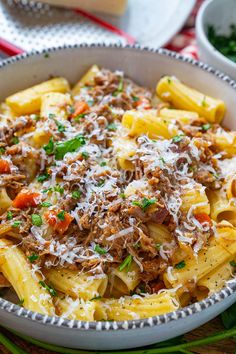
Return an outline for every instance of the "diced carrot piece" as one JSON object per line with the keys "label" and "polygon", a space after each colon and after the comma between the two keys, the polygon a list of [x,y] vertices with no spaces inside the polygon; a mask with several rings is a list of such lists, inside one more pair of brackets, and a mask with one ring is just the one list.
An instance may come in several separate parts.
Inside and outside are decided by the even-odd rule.
{"label": "diced carrot piece", "polygon": [[199,214],[195,214],[194,216],[197,221],[201,224],[205,223],[212,224],[212,220],[211,219],[208,215],[209,214],[203,213],[197,213]]}
{"label": "diced carrot piece", "polygon": [[0,160],[0,173],[3,174],[7,174],[11,173],[10,165],[8,161],[1,159]]}
{"label": "diced carrot piece", "polygon": [[13,201],[12,206],[16,208],[22,209],[30,207],[36,207],[40,202],[40,193],[35,192],[33,193],[27,190],[22,190],[16,197]]}
{"label": "diced carrot piece", "polygon": [[151,105],[149,100],[145,97],[139,97],[139,99],[136,103],[136,107],[138,107],[142,109],[151,109]]}
{"label": "diced carrot piece", "polygon": [[78,115],[83,113],[88,110],[89,110],[89,105],[85,102],[83,101],[79,101],[75,103],[75,110],[73,114],[73,117],[79,116]]}
{"label": "diced carrot piece", "polygon": [[44,216],[47,222],[53,229],[53,230],[58,232],[61,234],[63,234],[68,228],[73,219],[73,218],[69,213],[65,212],[63,214],[63,219],[59,218],[59,215],[63,212],[59,210],[55,211],[56,210],[50,210],[46,212],[45,212]]}

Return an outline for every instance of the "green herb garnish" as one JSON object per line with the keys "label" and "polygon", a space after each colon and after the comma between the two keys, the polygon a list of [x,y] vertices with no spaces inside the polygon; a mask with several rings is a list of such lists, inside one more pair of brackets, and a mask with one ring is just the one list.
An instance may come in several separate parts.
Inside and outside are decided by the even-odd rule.
{"label": "green herb garnish", "polygon": [[184,260],[180,262],[173,267],[176,269],[183,269],[186,265],[185,261]]}
{"label": "green herb garnish", "polygon": [[47,193],[53,190],[54,189],[50,187],[50,188],[43,190],[42,189],[42,193]]}
{"label": "green herb garnish", "polygon": [[136,96],[132,96],[132,100],[135,102],[137,102],[141,99],[140,98]]}
{"label": "green herb garnish", "polygon": [[75,190],[77,191],[73,191],[72,194],[72,198],[75,199],[79,199],[81,197],[82,193],[80,190]]}
{"label": "green herb garnish", "polygon": [[230,264],[232,267],[236,267],[236,261],[230,261]]}
{"label": "green herb garnish", "polygon": [[16,221],[14,222],[13,222],[12,226],[13,228],[17,228],[21,225],[22,221]]}
{"label": "green herb garnish", "polygon": [[132,255],[128,255],[120,265],[119,267],[119,271],[123,271],[125,268],[127,273],[128,271],[129,273],[130,268],[132,263],[133,257]]}
{"label": "green herb garnish", "polygon": [[117,125],[115,123],[111,123],[107,125],[107,129],[110,131],[116,131],[117,129]]}
{"label": "green herb garnish", "polygon": [[139,206],[143,211],[147,211],[145,210],[152,205],[154,205],[156,203],[156,199],[155,198],[151,199],[149,199],[145,197],[146,198],[143,198],[141,202],[139,201],[134,201],[133,200],[132,205]]}
{"label": "green herb garnish", "polygon": [[52,287],[48,285],[43,281],[39,281],[39,284],[49,292],[52,297],[53,295],[53,297],[57,295],[57,291]]}
{"label": "green herb garnish", "polygon": [[64,210],[60,212],[57,214],[58,219],[62,221],[66,220],[65,219],[65,211]]}
{"label": "green herb garnish", "polygon": [[105,182],[105,180],[101,180],[97,183],[97,187],[101,187],[104,186]]}
{"label": "green herb garnish", "polygon": [[48,143],[49,144],[44,145],[43,148],[48,156],[49,155],[50,155],[54,153],[54,146],[55,148],[53,138],[51,137]]}
{"label": "green herb garnish", "polygon": [[216,30],[213,25],[208,26],[208,38],[212,45],[220,52],[225,56],[234,62],[236,62],[236,25],[232,24],[229,29],[229,34],[221,34],[216,32]]}
{"label": "green herb garnish", "polygon": [[89,157],[89,153],[85,151],[82,152],[82,156],[86,161]]}
{"label": "green herb garnish", "polygon": [[161,243],[157,243],[156,245],[156,249],[159,250],[160,250],[162,244]]}
{"label": "green herb garnish", "polygon": [[103,248],[98,245],[96,245],[94,249],[95,251],[96,252],[102,255],[107,253],[107,250]]}
{"label": "green herb garnish", "polygon": [[120,193],[120,198],[125,199],[126,198],[125,193]]}
{"label": "green herb garnish", "polygon": [[121,92],[123,92],[124,86],[124,78],[122,77],[120,77],[119,83],[117,88],[112,94],[112,96],[116,96]]}
{"label": "green herb garnish", "polygon": [[60,143],[57,143],[55,147],[55,158],[58,160],[62,160],[66,153],[70,152],[74,152],[78,150],[81,146],[85,145],[86,141],[85,142],[85,138],[83,135],[79,135],[74,138]]}
{"label": "green herb garnish", "polygon": [[66,129],[65,126],[56,120],[55,121],[56,126],[57,124],[58,132],[62,133],[65,132]]}
{"label": "green herb garnish", "polygon": [[13,213],[10,211],[8,211],[7,214],[7,220],[12,220],[13,216]]}
{"label": "green herb garnish", "polygon": [[5,148],[4,147],[0,147],[0,155],[4,154],[5,150]]}
{"label": "green herb garnish", "polygon": [[40,215],[38,214],[32,214],[31,216],[32,224],[38,227],[40,227],[42,224],[42,219]]}
{"label": "green herb garnish", "polygon": [[108,164],[104,161],[100,163],[100,166],[103,167],[107,165]]}
{"label": "green herb garnish", "polygon": [[18,303],[17,304],[18,306],[22,306],[24,303],[24,299],[20,299]]}
{"label": "green herb garnish", "polygon": [[94,301],[99,300],[103,297],[99,296],[96,296],[92,298],[91,297],[90,301]]}
{"label": "green herb garnish", "polygon": [[39,257],[39,255],[33,253],[32,255],[27,257],[30,262],[32,263],[38,259]]}
{"label": "green herb garnish", "polygon": [[[49,180],[47,179],[51,176],[46,172],[45,173],[40,175],[37,177],[37,181],[42,183],[43,182],[47,180]],[[44,194],[44,191],[43,192]]]}
{"label": "green herb garnish", "polygon": [[56,185],[53,190],[56,192],[60,193],[62,195],[64,192],[64,188],[59,185]]}
{"label": "green herb garnish", "polygon": [[80,113],[82,114],[78,114],[73,120],[77,122],[78,122],[82,119],[80,118],[84,118],[86,114],[84,113]]}
{"label": "green herb garnish", "polygon": [[48,207],[52,206],[52,203],[50,202],[43,202],[39,205],[42,207]]}
{"label": "green herb garnish", "polygon": [[15,137],[12,138],[11,141],[12,144],[18,144],[19,142],[19,138],[15,136]]}
{"label": "green herb garnish", "polygon": [[209,130],[209,129],[213,126],[209,123],[202,125],[202,130],[205,131]]}
{"label": "green herb garnish", "polygon": [[178,143],[178,142],[182,141],[182,140],[185,135],[183,134],[179,134],[181,135],[177,135],[172,138],[172,140],[174,143]]}

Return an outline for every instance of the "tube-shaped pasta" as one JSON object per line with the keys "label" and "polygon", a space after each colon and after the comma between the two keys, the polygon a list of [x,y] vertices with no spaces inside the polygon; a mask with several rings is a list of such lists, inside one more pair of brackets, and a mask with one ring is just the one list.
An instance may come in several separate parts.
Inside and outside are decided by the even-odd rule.
{"label": "tube-shaped pasta", "polygon": [[59,298],[56,302],[55,307],[56,305],[57,314],[62,317],[74,320],[90,321],[94,321],[94,317],[96,302],[94,301],[87,301],[87,302],[83,300],[78,298],[76,299],[72,299],[71,297],[67,296],[63,298]]}
{"label": "tube-shaped pasta", "polygon": [[179,304],[176,298],[167,291],[156,295],[152,295],[144,297],[124,297],[116,300],[106,299],[102,301],[98,301],[96,306],[95,317],[96,320],[114,320],[119,321],[145,318],[170,312],[178,309]]}
{"label": "tube-shaped pasta", "polygon": [[184,110],[180,110],[164,108],[160,110],[159,116],[164,118],[168,120],[175,120],[184,124],[188,124],[193,120],[199,119],[199,115],[197,112],[193,112]]}
{"label": "tube-shaped pasta", "polygon": [[54,314],[54,308],[50,294],[47,291],[39,282],[42,280],[42,277],[37,273],[33,271],[24,254],[18,247],[8,240],[4,239],[0,239],[0,269],[3,274],[10,283],[16,292],[19,298],[23,303],[24,307],[30,310],[45,314],[51,315]]}
{"label": "tube-shaped pasta", "polygon": [[196,184],[193,188],[189,188],[183,189],[181,197],[182,201],[182,204],[180,208],[182,212],[188,213],[191,209],[192,213],[192,214],[203,213],[203,212],[209,214],[210,212],[210,206],[209,201],[204,189],[201,185]]}
{"label": "tube-shaped pasta", "polygon": [[51,114],[52,115],[57,119],[67,119],[68,114],[67,111],[67,106],[71,105],[73,103],[69,94],[65,94],[58,92],[51,92],[43,95],[41,99],[41,116],[49,118]]}
{"label": "tube-shaped pasta", "polygon": [[100,71],[97,65],[93,65],[86,73],[78,82],[73,88],[72,91],[72,93],[75,97],[75,95],[79,94],[80,91],[83,86],[88,85],[93,85],[94,83],[94,77],[99,74]]}
{"label": "tube-shaped pasta", "polygon": [[202,93],[185,85],[178,80],[174,77],[165,76],[158,82],[156,90],[158,95],[162,98],[163,101],[171,103],[175,108],[191,111],[197,112],[200,116],[205,117],[208,121],[213,123],[217,123],[221,122],[224,116],[226,108],[224,103],[222,100],[213,98]]}
{"label": "tube-shaped pasta", "polygon": [[6,99],[6,102],[14,112],[21,115],[34,113],[40,110],[41,102],[41,97],[45,94],[51,92],[59,92],[63,93],[68,92],[70,88],[67,80],[63,78],[55,78],[32,87],[14,94]]}
{"label": "tube-shaped pasta", "polygon": [[236,226],[236,208],[235,203],[233,199],[229,200],[227,197],[226,193],[223,191],[209,191],[208,194],[209,199],[210,203],[210,208],[211,212],[210,214],[212,219],[218,222],[225,220]]}
{"label": "tube-shaped pasta", "polygon": [[166,226],[164,225],[152,223],[148,223],[148,226],[147,224],[150,234],[150,235],[154,240],[157,243],[155,244],[159,244],[166,243],[164,242],[170,243],[172,239],[172,237]]}
{"label": "tube-shaped pasta", "polygon": [[119,165],[122,169],[131,171],[134,170],[134,166],[131,160],[132,156],[134,156],[136,152],[137,148],[137,145],[135,141],[129,137],[125,136],[126,137],[118,137],[114,139],[113,140],[113,145],[118,161]]}
{"label": "tube-shaped pasta", "polygon": [[0,215],[6,211],[12,204],[12,201],[8,195],[5,188],[0,188]]}
{"label": "tube-shaped pasta", "polygon": [[132,291],[133,291],[139,283],[140,279],[140,270],[136,263],[132,262],[131,266],[128,272],[126,270],[120,271],[119,272],[119,268],[113,269],[112,273],[111,274],[111,278],[112,288],[113,288],[121,294],[125,294],[129,295],[131,290]]}
{"label": "tube-shaped pasta", "polygon": [[150,138],[154,139],[161,138],[169,139],[174,136],[178,133],[178,129],[169,122],[163,118],[157,117],[147,112],[131,110],[132,111],[126,111],[123,116],[122,121],[123,126],[129,130],[129,135],[133,137],[134,136],[138,136],[143,134],[147,134]]}
{"label": "tube-shaped pasta", "polygon": [[87,274],[81,273],[77,271],[66,269],[51,269],[46,272],[46,276],[49,282],[58,290],[64,293],[69,295],[74,298],[81,298],[85,300],[89,300],[94,297],[101,296],[105,293],[107,285],[108,279],[107,281],[107,276],[100,278],[94,278]]}
{"label": "tube-shaped pasta", "polygon": [[228,157],[231,157],[236,154],[236,132],[225,132],[225,131],[221,133],[220,132],[214,135],[213,136],[216,146],[221,150],[225,152]]}

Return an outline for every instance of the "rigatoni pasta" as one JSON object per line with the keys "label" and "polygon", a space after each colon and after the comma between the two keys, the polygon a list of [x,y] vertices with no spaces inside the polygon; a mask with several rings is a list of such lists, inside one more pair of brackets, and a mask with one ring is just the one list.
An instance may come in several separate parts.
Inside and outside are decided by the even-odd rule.
{"label": "rigatoni pasta", "polygon": [[225,106],[220,98],[214,98],[190,88],[174,77],[163,77],[157,84],[156,94],[150,90],[137,85],[120,71],[111,72],[94,65],[77,83],[72,89],[65,78],[55,78],[9,96],[0,106],[0,287],[13,287],[21,305],[28,309],[48,315],[55,314],[72,320],[93,321],[132,320],[167,313],[201,299],[221,289],[235,272],[236,243],[236,181],[236,153],[234,145],[235,132],[230,132],[219,125],[224,116]]}

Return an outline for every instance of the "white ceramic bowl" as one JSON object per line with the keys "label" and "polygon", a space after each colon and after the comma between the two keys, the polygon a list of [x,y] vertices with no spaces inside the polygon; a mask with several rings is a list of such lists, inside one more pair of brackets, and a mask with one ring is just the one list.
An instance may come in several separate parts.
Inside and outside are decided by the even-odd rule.
{"label": "white ceramic bowl", "polygon": [[[75,83],[82,74],[94,63],[112,70],[119,69],[124,70],[125,74],[142,85],[154,88],[161,76],[166,74],[175,76],[205,93],[223,99],[228,107],[225,123],[232,129],[236,129],[235,111],[236,83],[208,66],[188,58],[184,58],[179,54],[162,49],[156,50],[126,47],[94,45],[90,46],[84,45],[76,47],[71,47],[48,50],[49,58],[45,59],[45,53],[24,54],[0,63],[0,101],[10,94],[49,78],[52,75],[58,75],[65,76],[71,83]],[[204,300],[174,312],[141,320],[137,320],[117,322],[88,322],[64,319],[59,317],[50,317],[29,311],[10,302],[0,298],[0,321],[2,325],[24,334],[43,341],[67,347],[98,350],[131,348],[159,342],[185,333],[199,326],[215,317],[236,301],[236,280],[232,280],[224,289]]]}
{"label": "white ceramic bowl", "polygon": [[236,24],[236,0],[208,0],[203,3],[200,9],[197,16],[196,25],[196,31],[197,43],[199,51],[199,55],[201,60],[213,66],[222,71],[230,76],[234,79],[236,79],[236,64],[218,51],[209,41],[207,35],[207,31],[208,25],[213,25],[219,33],[227,34],[229,33],[230,25],[232,24]]}

